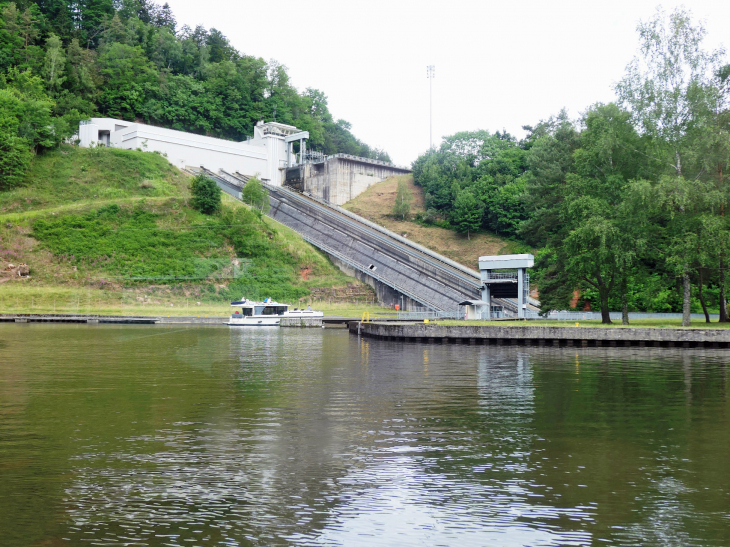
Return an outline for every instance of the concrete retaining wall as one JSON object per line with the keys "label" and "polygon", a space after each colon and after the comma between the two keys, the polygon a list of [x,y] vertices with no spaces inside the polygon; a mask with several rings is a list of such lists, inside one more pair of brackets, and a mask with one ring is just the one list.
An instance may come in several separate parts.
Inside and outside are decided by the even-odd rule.
{"label": "concrete retaining wall", "polygon": [[506,326],[444,326],[423,323],[397,324],[352,322],[349,327],[352,333],[376,338],[428,342],[486,344],[495,345],[527,345],[586,346],[695,347],[706,347],[725,348],[730,347],[730,329],[635,328],[597,327]]}
{"label": "concrete retaining wall", "polygon": [[407,174],[411,170],[391,165],[385,165],[379,162],[371,162],[364,158],[346,157],[331,157],[321,163],[304,165],[301,189],[320,199],[339,205],[343,204],[359,195],[373,185],[395,175]]}

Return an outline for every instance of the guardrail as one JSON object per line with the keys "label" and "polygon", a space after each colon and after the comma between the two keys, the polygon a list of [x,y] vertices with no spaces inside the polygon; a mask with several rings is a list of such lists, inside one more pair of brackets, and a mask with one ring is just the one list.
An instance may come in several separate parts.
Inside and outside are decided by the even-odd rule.
{"label": "guardrail", "polygon": [[[581,312],[567,311],[553,311],[544,316],[532,310],[526,310],[526,318],[541,320],[562,320],[569,321],[592,320],[601,320],[602,316],[600,312],[588,311]],[[660,313],[638,312],[629,312],[629,320],[648,319],[682,319],[683,314],[679,313]],[[621,320],[622,316],[622,312],[613,311],[609,313],[611,320]],[[702,313],[692,313],[690,319],[697,320],[705,320],[705,315]],[[719,314],[709,314],[711,320],[719,320]]]}
{"label": "guardrail", "polygon": [[405,312],[397,312],[396,318],[399,320],[423,320],[427,319],[431,320],[448,319],[464,319],[464,312],[458,311],[407,311]]}

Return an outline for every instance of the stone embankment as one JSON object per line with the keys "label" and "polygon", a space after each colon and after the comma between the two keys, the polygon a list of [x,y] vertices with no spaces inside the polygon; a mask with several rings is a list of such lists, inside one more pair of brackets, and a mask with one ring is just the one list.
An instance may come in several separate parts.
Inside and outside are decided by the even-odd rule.
{"label": "stone embankment", "polygon": [[695,347],[726,348],[730,347],[730,329],[644,328],[593,327],[513,326],[481,326],[477,325],[451,326],[443,326],[432,323],[394,323],[372,322],[350,322],[349,327],[351,333],[380,339],[429,343],[453,343],[495,345],[523,345],[593,347]]}

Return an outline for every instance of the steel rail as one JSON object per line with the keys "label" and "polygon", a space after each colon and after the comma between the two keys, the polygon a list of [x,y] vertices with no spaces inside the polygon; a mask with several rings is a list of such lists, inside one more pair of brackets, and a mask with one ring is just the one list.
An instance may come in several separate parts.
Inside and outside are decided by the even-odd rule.
{"label": "steel rail", "polygon": [[[294,225],[302,221],[289,213],[284,208],[300,211],[302,206],[310,210],[309,214],[326,226],[330,223],[330,228],[334,228],[339,224],[354,229],[349,233],[336,230],[341,234],[407,267],[408,273],[402,270],[398,272],[411,281],[422,283],[423,276],[418,267],[428,266],[436,270],[429,276],[432,281],[429,290],[447,301],[453,302],[479,291],[480,286],[477,282],[477,275],[460,265],[457,269],[453,265],[433,257],[430,250],[426,253],[409,241],[402,238],[347,211],[333,207],[316,199],[296,193],[290,190],[263,183],[270,192],[275,212],[291,219]],[[437,304],[422,294],[417,296],[400,284],[377,273],[310,235],[300,234],[304,239],[352,267],[432,309],[444,309],[443,305]],[[244,183],[238,176],[223,171],[223,176],[201,167],[203,172],[218,182],[221,187],[229,193],[239,194],[242,188],[229,180],[234,179]],[[326,233],[313,223],[309,228],[325,237],[331,237],[331,233]],[[373,240],[392,250],[392,254],[371,246]],[[404,256],[407,260],[397,259],[398,254]],[[280,219],[271,218],[285,225]]]}

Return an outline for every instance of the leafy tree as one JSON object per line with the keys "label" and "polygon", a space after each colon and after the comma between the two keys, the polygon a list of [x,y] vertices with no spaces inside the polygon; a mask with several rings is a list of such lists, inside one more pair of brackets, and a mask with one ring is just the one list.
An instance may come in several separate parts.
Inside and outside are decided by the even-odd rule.
{"label": "leafy tree", "polygon": [[71,92],[82,97],[93,99],[96,94],[97,87],[102,83],[101,78],[96,61],[96,51],[84,49],[80,46],[78,40],[74,38],[70,43],[67,49],[68,73],[66,83]]}
{"label": "leafy tree", "polygon": [[557,116],[542,123],[532,132],[539,135],[532,143],[527,163],[525,202],[529,217],[519,228],[520,235],[531,245],[538,246],[547,244],[551,235],[564,229],[561,217],[567,175],[574,170],[574,151],[580,146],[579,133],[564,111]]}
{"label": "leafy tree", "polygon": [[46,42],[46,49],[44,73],[49,91],[53,92],[58,90],[65,80],[63,75],[65,67],[66,59],[60,38],[54,34],[51,34]]}
{"label": "leafy tree", "polygon": [[44,84],[40,77],[34,76],[30,70],[20,71],[16,68],[9,73],[4,81],[0,79],[0,110],[6,120],[14,119],[12,132],[25,141],[31,149],[37,152],[45,148],[51,148],[57,145],[61,140],[70,135],[56,131],[56,124],[50,113],[54,103],[46,93]]}
{"label": "leafy tree", "polygon": [[260,211],[264,214],[268,212],[270,206],[268,190],[264,187],[261,181],[258,177],[253,177],[248,180],[242,190],[242,200]]}
{"label": "leafy tree", "polygon": [[541,289],[541,296],[548,304],[543,306],[543,311],[550,311],[552,305],[564,310],[571,295],[561,284],[571,289],[590,287],[597,291],[603,323],[610,324],[610,295],[617,286],[626,291],[629,268],[642,244],[642,236],[630,227],[636,222],[624,205],[628,179],[634,176],[641,162],[633,149],[638,143],[638,137],[630,123],[629,114],[613,105],[598,104],[587,112],[583,119],[585,127],[578,139],[579,147],[572,154],[573,161],[570,171],[565,174],[559,193],[562,200],[553,203],[557,222],[548,237],[550,249],[551,282]]}
{"label": "leafy tree", "polygon": [[214,180],[201,174],[193,178],[191,186],[192,197],[191,206],[195,209],[207,215],[214,215],[221,211],[221,191]]}
{"label": "leafy tree", "polygon": [[[703,127],[710,123],[713,110],[713,78],[719,69],[720,61],[723,54],[722,50],[706,51],[701,46],[706,33],[701,24],[694,25],[688,12],[680,8],[667,17],[660,9],[650,21],[640,23],[638,29],[641,42],[641,52],[627,68],[626,76],[616,87],[622,103],[631,109],[637,124],[650,143],[650,153],[659,164],[665,166],[672,172],[673,178],[664,178],[662,194],[669,196],[663,203],[672,210],[666,213],[673,219],[689,214],[684,196],[698,193],[689,188],[694,183],[684,178]],[[673,263],[682,262],[678,272],[682,276],[683,292],[683,326],[690,326],[691,299],[690,263],[678,254],[670,258]],[[678,252],[686,251],[686,245],[678,243],[686,240],[690,235],[680,231],[671,236],[675,243],[671,248]],[[673,223],[674,229],[689,230],[692,222],[688,220]]]}
{"label": "leafy tree", "polygon": [[393,214],[401,217],[404,221],[410,213],[411,204],[413,197],[411,192],[404,180],[398,180],[397,191],[393,210]]}
{"label": "leafy tree", "polygon": [[452,221],[459,233],[467,233],[468,239],[470,239],[470,232],[478,230],[481,224],[482,215],[484,206],[474,195],[470,189],[466,189],[459,192],[454,202],[454,206],[452,214]]}
{"label": "leafy tree", "polygon": [[[10,132],[4,131],[5,127],[0,127],[0,190],[7,190],[17,186],[21,183],[28,168],[32,157],[27,141]],[[2,119],[0,119],[0,126],[4,125]]]}
{"label": "leafy tree", "polygon": [[335,122],[328,109],[326,95],[316,90],[298,92],[291,82],[286,67],[278,63],[240,54],[220,31],[199,26],[192,28],[185,26],[176,34],[176,21],[168,4],[160,5],[150,0],[86,0],[79,2],[45,0],[41,2],[0,2],[0,74],[28,70],[42,78],[48,93],[55,101],[51,111],[52,118],[65,119],[48,125],[65,131],[71,117],[101,115],[148,122],[181,130],[240,141],[252,135],[254,124],[263,119],[292,124],[310,132],[310,148],[330,154],[346,153],[389,161],[387,153],[357,140],[346,121]]}
{"label": "leafy tree", "polygon": [[414,181],[425,189],[426,206],[446,214],[450,213],[460,189],[469,188],[477,199],[485,206],[481,226],[487,229],[504,234],[513,235],[517,232],[517,226],[526,217],[523,202],[524,182],[522,178],[526,169],[526,153],[511,135],[503,132],[472,131],[460,133],[447,137],[437,151],[431,150],[417,159],[413,164]]}

